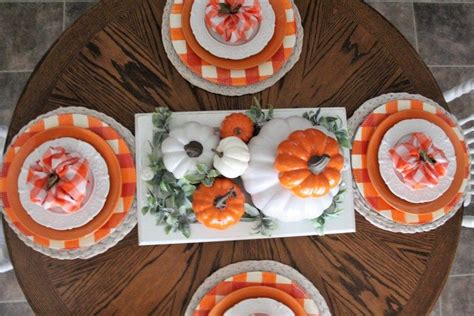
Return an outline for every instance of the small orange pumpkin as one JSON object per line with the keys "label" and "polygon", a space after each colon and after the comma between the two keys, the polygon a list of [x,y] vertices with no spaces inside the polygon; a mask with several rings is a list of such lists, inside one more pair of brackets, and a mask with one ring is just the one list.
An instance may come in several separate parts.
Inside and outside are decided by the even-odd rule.
{"label": "small orange pumpkin", "polygon": [[341,171],[344,165],[344,158],[340,153],[340,147],[336,140],[317,129],[312,128],[302,131],[295,131],[284,141],[278,146],[277,155],[274,166],[279,173],[279,180],[281,185],[286,188],[292,190],[293,194],[303,198],[324,196],[329,193],[329,190],[335,187],[340,183],[341,177]]}
{"label": "small orange pumpkin", "polygon": [[243,194],[238,185],[228,179],[220,178],[215,180],[211,187],[207,187],[201,183],[193,195],[193,210],[196,215],[197,220],[206,227],[223,230],[239,222],[244,212],[244,207],[245,199]]}
{"label": "small orange pumpkin", "polygon": [[242,113],[234,113],[225,117],[221,125],[220,134],[221,138],[225,138],[231,136],[235,136],[247,143],[251,139],[253,135],[254,129],[254,125],[251,119],[246,115]]}

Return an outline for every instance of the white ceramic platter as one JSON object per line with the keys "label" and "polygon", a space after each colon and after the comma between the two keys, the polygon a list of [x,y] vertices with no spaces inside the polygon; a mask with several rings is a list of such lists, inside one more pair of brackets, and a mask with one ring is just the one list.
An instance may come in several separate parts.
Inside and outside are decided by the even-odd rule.
{"label": "white ceramic platter", "polygon": [[[21,170],[18,180],[18,184],[20,201],[23,207],[27,212],[37,223],[50,228],[58,230],[66,230],[82,226],[89,222],[102,210],[109,192],[110,184],[107,164],[101,155],[88,143],[75,139],[66,137],[49,141],[42,144],[37,148],[26,158]],[[31,202],[29,196],[31,187],[27,183],[27,179],[29,167],[35,162],[38,161],[50,146],[60,146],[66,149],[67,152],[75,152],[88,159],[91,172],[93,176],[92,183],[87,201],[80,209],[73,213],[63,213],[47,210],[38,205]]]}
{"label": "white ceramic platter", "polygon": [[273,36],[275,29],[275,14],[273,9],[268,0],[260,1],[262,13],[262,21],[256,34],[246,43],[239,45],[223,43],[214,38],[208,30],[205,21],[205,12],[208,1],[204,1],[194,1],[191,12],[190,23],[191,28],[196,39],[201,46],[217,57],[236,60],[240,60],[255,55],[264,49]]}
{"label": "white ceramic platter", "polygon": [[[278,228],[272,232],[271,237],[254,234],[253,229],[255,223],[242,222],[224,231],[219,231],[207,228],[198,223],[191,225],[191,236],[188,240],[179,232],[166,234],[162,226],[157,226],[155,216],[148,214],[144,215],[140,210],[138,213],[139,245],[146,245],[207,242],[271,238],[319,235],[322,233],[315,229],[309,220],[285,223],[278,222]],[[149,162],[147,156],[150,152],[149,142],[151,142],[153,132],[152,113],[135,115],[135,121],[137,177],[137,197],[138,211],[145,206],[146,200],[147,184],[139,178],[142,172]],[[336,217],[327,220],[324,229],[324,234],[350,233],[355,231],[355,223],[352,184],[352,177],[350,167],[343,171],[342,177],[347,190],[344,196],[343,207],[343,212]],[[219,127],[225,116],[234,112],[246,112],[244,111],[207,111],[205,112],[174,112],[171,117],[170,128],[180,126],[190,121],[194,121],[214,127]],[[274,118],[286,118],[292,116],[302,116],[305,112],[317,110],[315,108],[275,109]],[[348,128],[345,108],[321,108],[321,116],[339,116],[342,120],[344,128]],[[350,149],[344,149],[343,153],[346,161],[346,166],[350,166]]]}
{"label": "white ceramic platter", "polygon": [[[450,187],[456,171],[456,162],[454,148],[448,137],[442,129],[434,124],[422,119],[411,119],[409,120],[404,120],[396,124],[386,132],[382,140],[378,153],[379,169],[382,177],[393,194],[412,203],[422,203],[435,200],[439,197]],[[389,149],[411,134],[416,132],[421,132],[428,136],[432,139],[434,145],[444,152],[449,161],[446,174],[434,188],[427,187],[416,191],[402,181],[396,173],[389,153]]]}

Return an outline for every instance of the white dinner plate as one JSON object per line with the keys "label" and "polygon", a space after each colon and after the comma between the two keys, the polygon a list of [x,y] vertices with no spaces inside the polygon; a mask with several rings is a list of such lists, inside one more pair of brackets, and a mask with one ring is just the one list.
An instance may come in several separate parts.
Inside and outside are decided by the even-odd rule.
{"label": "white dinner plate", "polygon": [[[383,138],[378,153],[379,169],[382,177],[392,193],[401,198],[412,203],[423,203],[432,201],[438,198],[450,187],[456,171],[456,162],[454,148],[448,137],[442,129],[431,122],[421,119],[407,119],[396,124],[386,132]],[[433,187],[427,187],[416,190],[402,181],[395,170],[389,150],[397,144],[407,139],[409,135],[416,132],[423,133],[431,138],[434,146],[442,150],[449,160],[446,175],[441,178],[439,183]]]}
{"label": "white dinner plate", "polygon": [[262,12],[262,20],[259,28],[255,36],[245,43],[240,45],[236,45],[220,42],[208,30],[205,20],[206,8],[208,1],[195,0],[191,9],[190,24],[193,33],[196,39],[201,46],[215,56],[222,58],[236,60],[240,60],[257,54],[265,48],[273,36],[275,29],[275,14],[273,9],[268,0],[261,0],[260,4]]}
{"label": "white dinner plate", "polygon": [[[64,137],[49,141],[44,143],[34,150],[25,160],[18,179],[18,184],[20,201],[23,207],[26,211],[37,223],[50,228],[58,230],[66,230],[76,228],[84,225],[94,218],[102,209],[105,203],[110,187],[108,168],[106,163],[102,156],[98,153],[94,147],[87,143],[73,138]],[[88,198],[82,207],[73,213],[58,212],[46,209],[32,202],[30,198],[31,185],[27,183],[28,170],[31,165],[40,159],[50,146],[58,146],[62,147],[68,152],[75,152],[88,160],[92,177],[91,186],[88,190]]]}

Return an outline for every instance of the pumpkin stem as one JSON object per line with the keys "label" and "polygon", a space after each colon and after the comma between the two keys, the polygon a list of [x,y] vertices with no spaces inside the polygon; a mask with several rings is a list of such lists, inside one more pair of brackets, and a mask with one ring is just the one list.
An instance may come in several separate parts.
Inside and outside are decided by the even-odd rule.
{"label": "pumpkin stem", "polygon": [[436,162],[436,160],[430,156],[428,154],[426,151],[421,150],[419,153],[420,157],[421,160],[425,162],[430,162],[428,163],[435,164]]}
{"label": "pumpkin stem", "polygon": [[308,161],[308,167],[311,172],[316,175],[319,174],[324,171],[324,170],[330,161],[330,157],[325,154],[321,156],[316,155],[311,157]]}
{"label": "pumpkin stem", "polygon": [[222,153],[224,152],[220,152],[214,149],[211,150],[218,156],[220,157],[218,158],[222,158],[224,154]]}
{"label": "pumpkin stem", "polygon": [[241,135],[242,131],[240,127],[235,127],[233,133],[234,131],[234,135]]}
{"label": "pumpkin stem", "polygon": [[48,176],[47,185],[46,191],[48,191],[58,183],[60,179],[58,175],[56,173],[52,173]]}
{"label": "pumpkin stem", "polygon": [[227,202],[229,198],[235,198],[237,194],[234,188],[233,188],[230,190],[225,194],[221,196],[218,196],[214,201],[214,207],[220,210],[224,209],[227,205]]}
{"label": "pumpkin stem", "polygon": [[192,141],[185,145],[184,148],[186,153],[189,157],[194,158],[199,157],[202,153],[203,152],[203,148],[202,144],[196,141]]}

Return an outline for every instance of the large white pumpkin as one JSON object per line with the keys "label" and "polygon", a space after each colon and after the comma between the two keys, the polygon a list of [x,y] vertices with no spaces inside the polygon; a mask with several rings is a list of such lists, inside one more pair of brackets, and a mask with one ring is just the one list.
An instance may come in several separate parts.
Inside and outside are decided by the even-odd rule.
{"label": "large white pumpkin", "polygon": [[278,172],[274,167],[277,149],[279,144],[286,139],[293,132],[299,130],[304,130],[310,128],[316,128],[333,137],[329,132],[322,128],[315,127],[306,119],[297,116],[293,116],[285,119],[276,118],[265,124],[258,135],[251,140],[249,144],[250,158],[249,166],[246,171],[242,176],[243,183],[246,190],[251,196],[254,205],[260,209],[265,215],[273,217],[284,222],[292,222],[315,218],[319,216],[331,205],[333,198],[339,191],[339,185],[334,188],[326,195],[322,197],[312,198],[300,198],[296,196],[289,190],[282,187],[279,181]]}
{"label": "large white pumpkin", "polygon": [[163,161],[165,166],[168,171],[172,172],[177,179],[183,178],[186,174],[195,172],[197,164],[205,164],[211,168],[214,155],[213,149],[215,149],[219,141],[219,137],[215,133],[212,127],[195,122],[189,122],[182,126],[171,130],[168,137],[164,140],[161,146],[161,150],[163,155]]}

